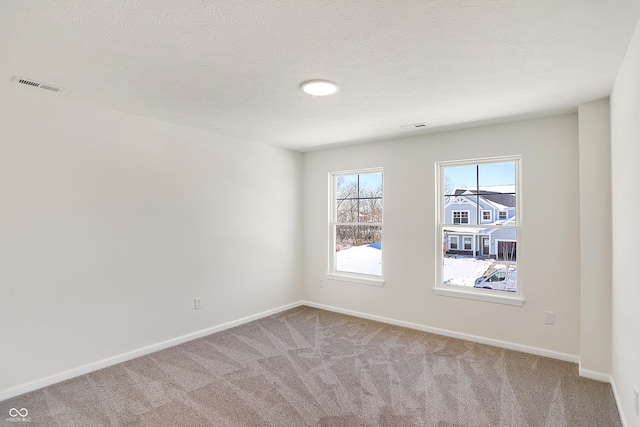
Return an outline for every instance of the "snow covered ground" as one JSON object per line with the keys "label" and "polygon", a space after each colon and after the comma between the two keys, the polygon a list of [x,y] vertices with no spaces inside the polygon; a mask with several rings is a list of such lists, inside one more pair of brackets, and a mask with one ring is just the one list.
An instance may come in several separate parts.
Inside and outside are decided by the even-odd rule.
{"label": "snow covered ground", "polygon": [[[358,246],[336,252],[336,270],[341,271],[381,276],[382,272],[382,251],[373,247],[367,246]],[[443,284],[473,287],[476,279],[482,276],[494,261],[469,258],[458,258],[444,257],[443,280]]]}
{"label": "snow covered ground", "polygon": [[476,279],[482,276],[485,271],[490,267],[493,262],[492,260],[485,260],[470,258],[456,258],[444,257],[443,280],[443,284],[473,287]]}
{"label": "snow covered ground", "polygon": [[382,250],[367,246],[356,246],[348,249],[344,249],[336,253],[336,270],[340,271],[351,272],[381,276],[382,272]]}

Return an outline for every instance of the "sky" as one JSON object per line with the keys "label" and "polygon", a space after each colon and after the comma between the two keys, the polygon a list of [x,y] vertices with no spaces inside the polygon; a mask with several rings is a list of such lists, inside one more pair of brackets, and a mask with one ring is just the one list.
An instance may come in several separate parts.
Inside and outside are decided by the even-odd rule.
{"label": "sky", "polygon": [[479,164],[479,182],[477,182],[476,165],[453,166],[445,168],[445,175],[450,181],[452,188],[467,187],[475,187],[478,183],[481,187],[492,186],[504,186],[515,185],[515,162],[505,162],[503,163],[497,163]]}
{"label": "sky", "polygon": [[[382,173],[377,172],[375,173],[365,173],[359,174],[360,178],[360,183],[361,187],[366,186],[371,189],[375,189],[382,184]],[[346,182],[356,181],[358,174],[352,175],[344,175]]]}
{"label": "sky", "polygon": [[[476,165],[453,166],[445,168],[445,174],[449,179],[453,188],[466,187],[474,187],[478,184],[483,187],[490,186],[511,186],[515,185],[515,162],[504,162],[502,163],[495,163],[479,164],[479,183],[476,182]],[[373,189],[377,188],[382,182],[382,173],[377,172],[375,173],[365,173],[359,174],[360,178],[360,185]],[[348,182],[357,180],[358,173],[351,175],[344,175],[345,180]]]}

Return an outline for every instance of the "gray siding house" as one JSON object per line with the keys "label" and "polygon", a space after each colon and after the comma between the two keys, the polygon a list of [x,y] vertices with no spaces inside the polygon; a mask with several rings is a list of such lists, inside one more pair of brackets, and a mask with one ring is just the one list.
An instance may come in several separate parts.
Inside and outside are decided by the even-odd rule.
{"label": "gray siding house", "polygon": [[496,225],[515,225],[516,203],[516,196],[514,192],[500,192],[481,189],[456,189],[448,198],[444,210],[445,219],[444,236],[444,250],[449,255],[457,255],[503,259],[516,259],[516,252],[517,238],[515,229],[496,227]]}

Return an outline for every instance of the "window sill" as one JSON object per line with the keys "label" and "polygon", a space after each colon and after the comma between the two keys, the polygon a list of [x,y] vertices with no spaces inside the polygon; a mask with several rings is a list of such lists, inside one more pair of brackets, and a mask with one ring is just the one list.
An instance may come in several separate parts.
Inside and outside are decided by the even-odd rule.
{"label": "window sill", "polygon": [[326,278],[330,280],[363,284],[366,285],[382,287],[385,283],[381,276],[373,276],[369,277],[358,275],[351,275],[344,273],[327,273]]}
{"label": "window sill", "polygon": [[437,295],[454,297],[496,303],[518,306],[522,306],[524,303],[524,298],[515,294],[509,295],[502,291],[480,290],[481,289],[476,290],[458,287],[447,288],[441,287],[434,287],[434,293]]}

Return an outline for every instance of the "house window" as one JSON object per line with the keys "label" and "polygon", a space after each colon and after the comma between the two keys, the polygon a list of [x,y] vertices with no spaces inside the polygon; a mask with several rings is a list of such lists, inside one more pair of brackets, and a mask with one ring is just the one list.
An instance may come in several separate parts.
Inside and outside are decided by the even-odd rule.
{"label": "house window", "polygon": [[469,222],[469,211],[452,211],[453,213],[453,221],[451,221],[455,224],[468,224]]}
{"label": "house window", "polygon": [[449,236],[449,248],[453,250],[457,250],[458,248],[458,236]]}
{"label": "house window", "polygon": [[[445,250],[438,252],[436,263],[437,276],[434,289],[437,294],[519,305],[523,303],[522,283],[518,276],[518,239],[522,201],[520,197],[521,156],[501,157],[460,161],[436,162],[437,190],[437,213],[436,234]],[[493,210],[499,211],[497,221],[492,214]],[[448,248],[456,252],[449,254],[446,243],[448,239]]]}
{"label": "house window", "polygon": [[463,240],[464,248],[465,251],[473,249],[472,248],[472,240],[471,236],[464,236]]}
{"label": "house window", "polygon": [[380,168],[364,170],[330,173],[331,190],[329,232],[329,268],[328,275],[335,279],[377,285],[382,285],[382,270],[383,196],[383,172]]}

